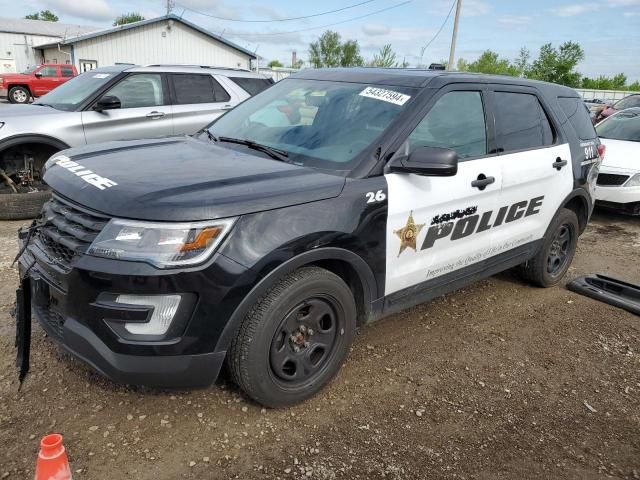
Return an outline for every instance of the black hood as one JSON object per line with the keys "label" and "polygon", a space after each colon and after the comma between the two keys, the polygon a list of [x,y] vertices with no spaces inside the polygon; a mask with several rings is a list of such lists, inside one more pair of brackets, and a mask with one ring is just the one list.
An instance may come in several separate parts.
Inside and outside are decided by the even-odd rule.
{"label": "black hood", "polygon": [[[116,142],[70,149],[59,153],[82,166],[70,169],[61,165],[53,165],[46,170],[44,180],[55,191],[79,205],[112,216],[135,219],[165,221],[195,221],[229,217],[336,197],[340,194],[345,182],[343,177],[321,173],[313,169],[289,164],[261,156],[220,147],[209,142],[187,137],[169,139]],[[89,182],[92,173],[116,184],[102,189]]]}

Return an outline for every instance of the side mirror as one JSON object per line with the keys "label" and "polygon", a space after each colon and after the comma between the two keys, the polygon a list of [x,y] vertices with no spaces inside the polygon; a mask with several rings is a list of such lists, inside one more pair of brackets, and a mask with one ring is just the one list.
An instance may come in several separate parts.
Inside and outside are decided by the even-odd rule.
{"label": "side mirror", "polygon": [[116,109],[121,109],[121,103],[118,97],[109,95],[103,97],[94,105],[93,110],[98,111],[96,112],[101,112],[105,110]]}
{"label": "side mirror", "polygon": [[425,176],[438,176],[443,177],[456,175],[458,167],[458,155],[454,150],[446,148],[432,147],[418,147],[407,156],[397,158],[391,161],[387,168],[388,172],[405,173],[412,173]]}
{"label": "side mirror", "polygon": [[43,76],[42,72],[38,71],[39,72],[35,72],[34,75],[37,78],[41,78]]}

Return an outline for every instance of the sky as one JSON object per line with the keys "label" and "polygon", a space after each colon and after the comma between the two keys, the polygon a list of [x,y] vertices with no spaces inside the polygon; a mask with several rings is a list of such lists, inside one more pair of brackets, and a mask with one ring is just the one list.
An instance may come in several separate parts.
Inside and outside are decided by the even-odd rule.
{"label": "sky", "polygon": [[[244,20],[276,20],[313,14],[343,8],[366,0],[325,0],[318,2],[295,0],[244,1],[224,0],[175,0],[174,13],[230,40],[257,53],[266,60],[277,59],[286,65],[290,65],[292,51],[297,51],[298,58],[307,59],[308,45],[329,28],[340,33],[343,39],[357,39],[363,56],[367,60],[384,44],[391,43],[399,59],[405,59],[410,65],[427,64],[448,58],[454,15],[449,18],[441,32],[420,57],[423,47],[430,42],[444,21],[455,0],[371,0],[361,5],[331,14],[305,19],[260,23],[213,19],[198,12],[220,17]],[[589,77],[625,73],[631,82],[640,78],[640,0],[601,0],[597,1],[555,0],[521,1],[511,0],[462,0],[456,59],[461,57],[473,62],[485,49],[490,49],[509,59],[516,58],[521,47],[527,47],[535,57],[541,45],[550,42],[556,46],[570,40],[578,42],[585,50],[585,59],[579,66],[579,71]],[[109,27],[114,17],[124,12],[137,11],[148,18],[164,15],[167,0],[0,0],[1,12],[21,16],[46,8],[54,11],[62,22]],[[338,22],[343,22],[336,26],[324,27]]]}

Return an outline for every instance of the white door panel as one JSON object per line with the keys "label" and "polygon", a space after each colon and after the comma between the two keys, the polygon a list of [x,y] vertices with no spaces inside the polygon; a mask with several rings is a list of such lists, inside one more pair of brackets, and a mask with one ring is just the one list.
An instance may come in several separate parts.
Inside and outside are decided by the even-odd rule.
{"label": "white door panel", "polygon": [[[518,202],[525,202],[535,199],[539,199],[536,203],[541,204],[535,209],[538,213],[534,215],[523,215],[517,221],[511,222],[504,228],[495,230],[495,241],[499,244],[507,242],[516,242],[517,246],[543,237],[549,224],[563,201],[571,192],[573,185],[573,176],[569,144],[555,146],[502,155],[500,159],[502,164],[502,184],[501,205],[511,205]],[[553,167],[553,163],[558,159],[566,160],[567,164],[559,170]]]}
{"label": "white door panel", "polygon": [[[492,218],[490,212],[495,211],[500,198],[502,179],[501,161],[497,156],[460,162],[457,175],[450,177],[429,177],[412,174],[385,174],[388,185],[388,215],[386,237],[387,245],[385,295],[390,294],[476,263],[491,255],[495,228],[490,228]],[[482,191],[470,184],[481,174],[494,178],[495,182],[489,185]],[[413,227],[409,222],[410,214],[413,220]],[[415,247],[411,238],[415,233]]]}

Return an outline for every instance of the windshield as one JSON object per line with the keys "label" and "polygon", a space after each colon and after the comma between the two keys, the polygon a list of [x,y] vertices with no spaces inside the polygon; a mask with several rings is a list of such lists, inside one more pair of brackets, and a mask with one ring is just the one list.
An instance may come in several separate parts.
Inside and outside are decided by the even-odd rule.
{"label": "windshield", "polygon": [[90,71],[77,76],[62,84],[47,94],[39,98],[34,104],[45,104],[57,109],[67,111],[73,111],[79,107],[91,94],[114,78],[120,72],[102,72]]}
{"label": "windshield", "polygon": [[596,129],[598,134],[602,138],[606,138],[640,142],[640,108],[633,111],[623,111],[614,115],[597,125]]}
{"label": "windshield", "polygon": [[613,105],[616,110],[621,110],[636,107],[640,107],[640,95],[631,95],[620,100]]}
{"label": "windshield", "polygon": [[415,94],[415,90],[403,87],[378,88],[363,84],[295,79],[286,79],[244,102],[214,122],[208,128],[213,137],[221,140],[219,144],[233,148],[239,148],[236,144],[224,143],[223,137],[246,140],[276,148],[288,154],[287,162],[331,170],[348,170],[353,167],[358,155],[371,145],[389,126]]}

